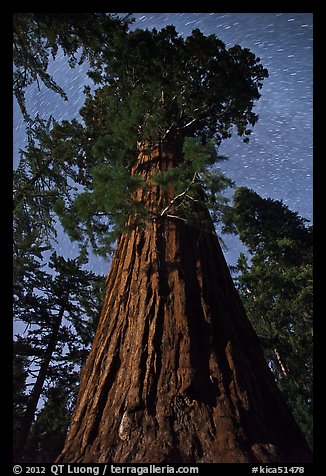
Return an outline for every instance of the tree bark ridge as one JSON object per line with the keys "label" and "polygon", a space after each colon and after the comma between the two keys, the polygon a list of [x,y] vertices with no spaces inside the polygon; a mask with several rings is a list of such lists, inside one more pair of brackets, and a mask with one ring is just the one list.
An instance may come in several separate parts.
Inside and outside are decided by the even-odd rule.
{"label": "tree bark ridge", "polygon": [[[122,235],[119,241],[108,278],[106,296],[94,343],[82,374],[78,400],[64,449],[57,462],[189,463],[212,462],[264,462],[308,462],[311,458],[310,450],[283,400],[265,360],[258,339],[249,322],[231,277],[217,238],[213,231],[202,233],[184,223],[164,217],[147,223],[143,229],[138,228]],[[173,186],[166,192],[149,180],[154,170],[172,167],[182,152],[160,146],[142,154],[132,173],[142,173],[149,182],[149,188],[136,191],[138,199],[147,202],[154,212],[163,209],[174,196]]]}

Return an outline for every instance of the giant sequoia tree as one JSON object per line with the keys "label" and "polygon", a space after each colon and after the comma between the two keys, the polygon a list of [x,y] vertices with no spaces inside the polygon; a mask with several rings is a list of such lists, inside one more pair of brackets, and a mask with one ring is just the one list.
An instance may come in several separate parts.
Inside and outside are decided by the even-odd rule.
{"label": "giant sequoia tree", "polygon": [[78,399],[64,448],[57,462],[310,462],[310,451],[280,393],[264,359],[259,342],[248,320],[231,278],[215,232],[212,219],[218,218],[223,206],[220,194],[227,184],[223,175],[213,170],[220,158],[215,147],[235,131],[247,141],[257,117],[252,110],[267,72],[252,52],[237,45],[229,49],[214,35],[205,36],[197,29],[186,39],[179,36],[172,26],[159,31],[137,30],[119,35],[90,74],[100,86],[93,95],[88,89],[85,105],[81,111],[83,122],[72,121],[55,124],[47,141],[47,150],[70,163],[75,173],[74,179],[79,185],[74,195],[56,200],[55,209],[71,237],[84,243],[88,238],[96,251],[105,251],[115,238],[119,238],[107,283],[106,297],[93,346],[82,374]]}

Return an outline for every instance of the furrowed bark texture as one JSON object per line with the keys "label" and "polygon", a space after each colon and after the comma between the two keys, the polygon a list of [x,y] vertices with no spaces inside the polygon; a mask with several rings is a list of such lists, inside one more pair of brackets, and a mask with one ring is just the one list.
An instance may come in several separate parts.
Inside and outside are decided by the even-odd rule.
{"label": "furrowed bark texture", "polygon": [[[121,235],[107,282],[107,291],[104,306],[91,352],[82,373],[80,389],[76,407],[65,446],[57,462],[191,463],[210,462],[226,463],[249,462],[307,462],[311,460],[310,451],[283,399],[265,362],[261,348],[235,289],[217,238],[214,233],[200,233],[179,220],[163,217],[150,223],[144,229]],[[150,180],[150,175],[156,167],[162,169],[173,165],[180,156],[180,150],[175,144],[170,150],[167,146],[153,147],[150,153],[141,153],[133,173],[141,173]],[[152,184],[148,190],[138,190],[138,198],[152,204],[152,210],[162,210],[173,197],[173,188],[164,194],[158,186]]]}

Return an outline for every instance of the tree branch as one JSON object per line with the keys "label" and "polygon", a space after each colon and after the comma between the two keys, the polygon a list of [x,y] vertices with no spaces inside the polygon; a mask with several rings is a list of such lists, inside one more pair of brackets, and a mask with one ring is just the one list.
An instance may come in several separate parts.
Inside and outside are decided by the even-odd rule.
{"label": "tree branch", "polygon": [[198,120],[199,118],[199,116],[196,117],[183,126],[178,128],[180,130],[184,129],[188,127]]}
{"label": "tree branch", "polygon": [[[181,130],[185,129],[194,123],[198,120],[199,120],[202,115],[207,114],[211,111],[214,106],[212,104],[211,106],[203,110],[196,116],[192,119],[186,124],[182,126],[177,128],[177,130]],[[196,112],[200,110],[200,108],[196,108],[193,112]]]}
{"label": "tree branch", "polygon": [[194,198],[187,194],[186,193],[185,197],[196,203],[202,203],[201,200],[194,199]]}
{"label": "tree branch", "polygon": [[187,222],[187,220],[181,217],[180,217],[173,215],[168,214],[164,216],[167,218],[177,219],[180,220],[184,222]]}
{"label": "tree branch", "polygon": [[186,195],[190,188],[193,183],[194,183],[197,176],[197,172],[195,172],[191,182],[187,188],[181,193],[179,194],[171,200],[171,201],[162,211],[160,215],[161,217],[165,215],[167,211],[171,208],[176,201],[177,200]]}

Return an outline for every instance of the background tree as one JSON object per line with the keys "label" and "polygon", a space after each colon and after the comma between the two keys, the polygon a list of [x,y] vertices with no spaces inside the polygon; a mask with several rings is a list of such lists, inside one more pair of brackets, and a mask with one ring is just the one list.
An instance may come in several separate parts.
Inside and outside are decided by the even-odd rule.
{"label": "background tree", "polygon": [[[32,123],[28,124],[28,143],[26,149],[20,151],[20,162],[14,173],[13,185],[14,189],[13,255],[14,317],[21,330],[14,343],[14,380],[15,384],[14,409],[14,438],[15,458],[26,459],[31,451],[31,445],[24,451],[38,408],[46,402],[51,388],[63,386],[68,394],[73,395],[78,383],[78,371],[87,354],[87,347],[91,342],[96,326],[102,294],[103,279],[82,269],[87,263],[86,254],[75,260],[66,260],[53,252],[57,234],[57,221],[52,210],[54,202],[63,195],[68,198],[73,188],[74,169],[61,161],[46,160],[47,133],[53,118],[46,121],[38,118]],[[37,455],[43,460],[48,457],[42,446]],[[71,407],[65,405],[61,410],[67,413]],[[45,440],[45,423],[43,422],[43,443]],[[35,430],[32,437],[35,444]]]}
{"label": "background tree", "polygon": [[60,47],[67,58],[70,67],[74,67],[78,64],[82,64],[86,60],[95,65],[100,57],[104,43],[111,40],[114,35],[120,30],[125,31],[131,22],[130,15],[119,17],[113,14],[103,13],[13,13],[13,42],[14,80],[13,87],[14,93],[25,119],[30,120],[25,103],[25,89],[36,80],[39,88],[39,79],[49,88],[67,100],[67,95],[48,72],[49,58],[55,59]]}
{"label": "background tree", "polygon": [[[25,260],[21,256],[24,251],[35,253],[40,259],[40,251],[43,252],[54,244],[57,234],[57,221],[53,209],[56,202],[64,199],[68,202],[78,189],[76,168],[81,159],[83,144],[82,130],[80,126],[78,135],[75,127],[75,140],[70,140],[54,145],[49,133],[55,122],[51,116],[47,121],[38,117],[27,126],[28,136],[28,141],[25,149],[19,151],[19,164],[14,171],[13,180],[14,237],[15,262],[22,264]],[[37,243],[42,243],[42,249],[36,252]],[[74,159],[65,162],[67,154]],[[72,120],[72,128],[77,124]]]}
{"label": "background tree", "polygon": [[26,393],[27,386],[28,370],[28,357],[25,355],[20,355],[15,348],[15,343],[14,341],[13,364],[13,424],[14,446],[16,442],[17,437],[26,408],[28,397]]}
{"label": "background tree", "polygon": [[36,463],[53,462],[61,451],[63,447],[71,417],[71,415],[75,402],[77,387],[70,384],[67,386],[65,381],[59,382],[55,386],[51,386],[45,393],[45,404],[38,413],[32,426],[29,438],[26,445],[24,460],[27,463]]}
{"label": "background tree", "polygon": [[53,253],[49,262],[50,272],[43,272],[41,263],[32,273],[26,283],[21,283],[15,296],[14,305],[15,317],[21,322],[26,324],[27,329],[23,337],[18,337],[15,344],[15,351],[18,362],[24,359],[25,367],[29,375],[35,379],[28,397],[24,393],[24,399],[26,406],[22,417],[20,413],[15,451],[17,460],[21,460],[34,419],[39,401],[42,395],[46,396],[47,389],[59,384],[72,393],[78,382],[78,370],[87,355],[87,349],[92,339],[95,330],[99,304],[98,299],[102,296],[97,291],[103,278],[96,277],[93,273],[81,269],[82,262],[80,258],[73,260],[66,260]]}
{"label": "background tree", "polygon": [[268,362],[272,369],[279,386],[285,395],[293,413],[312,446],[312,358],[312,320],[313,290],[312,286],[313,238],[313,228],[306,225],[307,221],[291,210],[282,202],[270,199],[264,199],[252,190],[242,187],[237,189],[234,195],[234,204],[228,217],[235,226],[241,240],[248,248],[250,253],[250,262],[242,253],[235,268],[237,286],[249,317],[261,341]]}
{"label": "background tree", "polygon": [[[102,298],[102,279],[79,268],[87,263],[84,258],[67,262],[53,253],[49,272],[44,272],[55,241],[57,224],[52,210],[53,202],[64,196],[68,199],[74,187],[74,167],[47,156],[47,132],[53,121],[52,117],[45,121],[37,116],[32,122],[25,105],[25,89],[35,80],[40,88],[39,80],[66,99],[67,95],[48,72],[50,58],[55,59],[60,47],[68,60],[69,66],[73,67],[86,61],[94,65],[100,56],[104,40],[108,43],[119,30],[125,31],[131,20],[129,14],[122,17],[105,13],[83,14],[15,13],[14,18],[14,92],[27,124],[28,146],[21,152],[18,168],[14,172],[14,280],[15,318],[26,326],[23,336],[18,336],[14,344],[14,377],[15,387],[14,446],[21,454],[35,415],[37,404],[42,396],[46,403],[45,415],[51,405],[51,389],[61,385],[70,396],[69,402],[77,384],[78,370],[86,354],[86,349],[95,327],[99,303]],[[86,286],[84,290],[79,288],[78,302],[61,307],[54,320],[59,301],[64,297],[59,293],[74,282],[75,289],[69,288],[68,297],[73,298],[80,277],[79,286]],[[64,272],[67,280],[74,262],[76,271],[70,284],[62,279]],[[46,431],[46,419],[41,411],[43,442]],[[37,455],[42,458],[49,458],[43,446]],[[61,280],[58,284],[54,275],[61,272]],[[76,154],[79,148],[71,144]],[[26,452],[32,451],[30,443]],[[65,404],[62,411],[68,413]],[[32,438],[35,444],[35,429]]]}

